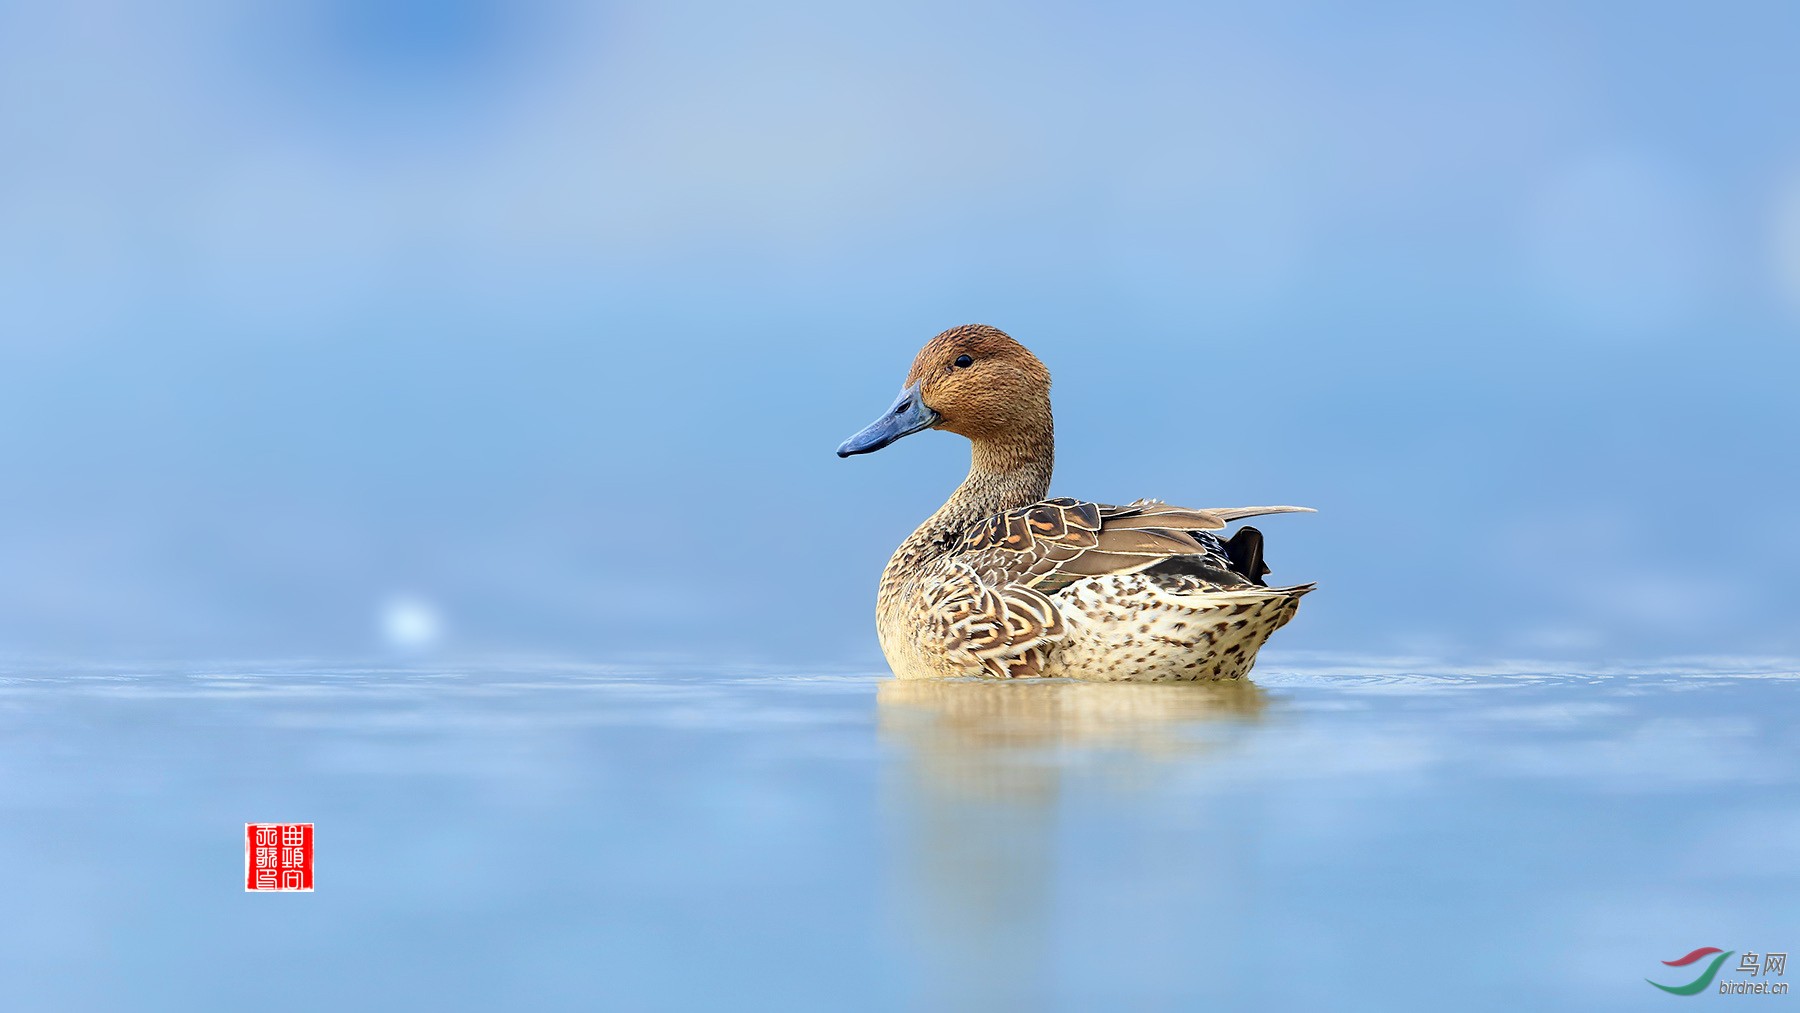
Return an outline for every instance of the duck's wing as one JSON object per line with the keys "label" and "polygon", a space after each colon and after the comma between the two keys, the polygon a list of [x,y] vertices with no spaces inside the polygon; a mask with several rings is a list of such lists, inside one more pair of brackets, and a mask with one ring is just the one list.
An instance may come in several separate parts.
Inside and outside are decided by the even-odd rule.
{"label": "duck's wing", "polygon": [[921,615],[943,641],[958,669],[978,669],[1000,678],[1040,675],[1049,650],[1067,635],[1061,612],[1052,595],[1086,577],[1137,572],[1182,563],[1175,581],[1197,576],[1223,588],[1260,583],[1233,571],[1235,539],[1228,544],[1209,534],[1235,520],[1269,513],[1302,512],[1308,508],[1282,506],[1197,510],[1146,500],[1118,506],[1062,498],[1043,501],[990,517],[967,529],[957,555],[926,591]]}
{"label": "duck's wing", "polygon": [[[1004,512],[976,524],[966,535],[961,558],[977,571],[993,575],[999,585],[1018,584],[1050,595],[1085,577],[1141,572],[1169,560],[1197,557],[1190,562],[1202,566],[1213,558],[1233,573],[1228,545],[1207,533],[1240,519],[1276,513],[1311,512],[1309,508],[1286,506],[1198,509],[1179,507],[1153,500],[1140,500],[1120,507],[1060,497]],[[1249,582],[1259,582],[1260,551],[1255,565],[1249,566]]]}

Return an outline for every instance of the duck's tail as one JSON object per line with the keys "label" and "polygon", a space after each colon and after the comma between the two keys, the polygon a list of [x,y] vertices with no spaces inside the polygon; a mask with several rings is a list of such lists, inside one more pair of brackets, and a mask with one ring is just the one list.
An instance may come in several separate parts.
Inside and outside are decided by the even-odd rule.
{"label": "duck's tail", "polygon": [[1265,577],[1270,571],[1263,558],[1264,544],[1263,535],[1256,527],[1244,526],[1224,543],[1225,552],[1235,571],[1257,585],[1266,586]]}

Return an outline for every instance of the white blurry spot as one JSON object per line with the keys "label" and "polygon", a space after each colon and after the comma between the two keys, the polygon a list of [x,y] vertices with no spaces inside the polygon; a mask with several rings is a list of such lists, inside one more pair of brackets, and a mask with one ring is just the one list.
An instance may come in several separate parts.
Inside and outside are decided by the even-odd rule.
{"label": "white blurry spot", "polygon": [[399,595],[388,599],[381,608],[380,623],[383,639],[391,649],[403,651],[422,651],[433,647],[441,638],[443,630],[442,619],[437,609],[428,602],[414,596]]}
{"label": "white blurry spot", "polygon": [[1574,162],[1539,189],[1534,199],[1527,239],[1532,263],[1547,294],[1568,315],[1605,333],[1626,334],[1676,325],[1694,313],[1712,286],[1718,233],[1696,199],[1668,170],[1647,159],[1621,153],[1609,153]]}
{"label": "white blurry spot", "polygon": [[1780,295],[1794,314],[1800,317],[1800,173],[1796,175],[1777,197],[1774,211],[1773,260],[1775,282]]}

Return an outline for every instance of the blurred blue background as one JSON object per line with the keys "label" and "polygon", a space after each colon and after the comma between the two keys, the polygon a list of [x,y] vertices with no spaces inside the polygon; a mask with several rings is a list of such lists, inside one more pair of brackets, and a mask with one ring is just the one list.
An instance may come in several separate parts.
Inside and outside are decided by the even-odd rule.
{"label": "blurred blue background", "polygon": [[676,651],[778,662],[879,664],[871,626],[874,579],[892,547],[962,476],[962,441],[933,433],[846,463],[831,448],[886,405],[917,346],[947,325],[988,321],[1028,343],[1056,373],[1060,492],[1115,502],[1148,495],[1197,506],[1293,501],[1322,512],[1267,522],[1276,579],[1322,583],[1277,649],[1488,657],[1787,653],[1798,647],[1794,380],[1800,361],[1800,121],[1793,116],[1800,9],[1790,4],[1253,5],[1185,4],[626,5],[478,0],[138,4],[0,4],[0,649],[16,652],[325,654],[411,645],[606,656]]}

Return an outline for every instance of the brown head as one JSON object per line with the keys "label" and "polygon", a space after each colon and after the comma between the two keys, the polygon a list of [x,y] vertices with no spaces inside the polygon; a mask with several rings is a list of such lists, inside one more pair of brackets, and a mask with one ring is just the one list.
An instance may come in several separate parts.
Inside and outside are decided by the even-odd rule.
{"label": "brown head", "polygon": [[937,335],[917,354],[898,398],[881,417],[837,448],[840,458],[878,450],[907,435],[932,427],[957,433],[981,445],[1048,443],[1051,437],[1050,376],[1043,364],[1025,347],[997,328],[976,324],[954,328]]}

